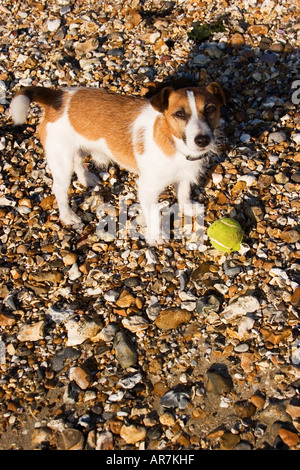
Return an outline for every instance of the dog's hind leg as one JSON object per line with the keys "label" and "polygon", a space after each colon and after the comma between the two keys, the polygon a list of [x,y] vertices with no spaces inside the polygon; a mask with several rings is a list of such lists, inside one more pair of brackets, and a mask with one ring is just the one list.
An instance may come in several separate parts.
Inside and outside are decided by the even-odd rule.
{"label": "dog's hind leg", "polygon": [[80,226],[81,220],[72,210],[68,201],[68,193],[74,168],[74,149],[70,148],[67,142],[64,142],[63,139],[59,139],[59,135],[54,134],[52,140],[48,133],[45,151],[48,165],[52,174],[53,180],[53,192],[56,198],[60,215],[60,220],[66,225],[75,225]]}

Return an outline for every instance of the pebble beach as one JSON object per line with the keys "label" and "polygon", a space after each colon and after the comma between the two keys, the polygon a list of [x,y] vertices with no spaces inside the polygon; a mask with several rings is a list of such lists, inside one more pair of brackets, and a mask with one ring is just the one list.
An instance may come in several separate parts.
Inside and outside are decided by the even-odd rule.
{"label": "pebble beach", "polygon": [[[0,450],[192,450],[300,450],[300,277],[299,273],[300,99],[300,9],[297,0],[185,1],[142,0],[59,1],[3,0],[0,5]],[[142,238],[106,232],[101,221],[119,219],[121,202],[135,228],[137,191],[135,175],[113,165],[100,169],[87,159],[86,166],[101,179],[95,188],[83,188],[74,177],[69,194],[72,206],[85,223],[80,232],[61,224],[52,188],[52,180],[36,130],[41,110],[32,104],[26,125],[14,127],[8,112],[10,101],[21,86],[37,85],[53,88],[86,86],[101,87],[116,93],[147,97],[170,78],[195,80],[201,87],[215,80],[232,94],[222,113],[222,149],[207,161],[207,174],[192,191],[193,199],[204,206],[204,233],[199,245],[196,238],[175,237],[159,247],[149,247]],[[212,247],[206,233],[208,226],[222,216],[238,220],[245,234],[240,251],[225,254]],[[174,187],[167,188],[161,198],[162,203],[175,204]]]}

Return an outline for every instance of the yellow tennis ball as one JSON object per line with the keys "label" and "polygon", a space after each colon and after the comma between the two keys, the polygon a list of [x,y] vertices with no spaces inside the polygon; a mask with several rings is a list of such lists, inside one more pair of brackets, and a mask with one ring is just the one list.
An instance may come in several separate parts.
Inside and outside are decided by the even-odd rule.
{"label": "yellow tennis ball", "polygon": [[225,252],[229,252],[238,251],[240,248],[244,233],[239,223],[235,220],[231,218],[222,218],[217,220],[210,225],[207,231],[207,234],[210,240],[212,246],[220,251]]}

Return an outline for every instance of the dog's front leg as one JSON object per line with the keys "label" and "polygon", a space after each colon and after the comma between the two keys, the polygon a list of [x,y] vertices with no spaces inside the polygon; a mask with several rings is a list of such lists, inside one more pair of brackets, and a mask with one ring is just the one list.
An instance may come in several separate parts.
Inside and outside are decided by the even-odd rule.
{"label": "dog's front leg", "polygon": [[186,216],[191,217],[197,215],[198,213],[202,213],[202,206],[198,202],[192,201],[190,197],[191,189],[191,182],[187,179],[183,179],[177,183],[176,189],[178,202],[180,211]]}
{"label": "dog's front leg", "polygon": [[161,235],[161,223],[160,210],[158,202],[158,197],[160,192],[156,189],[151,188],[144,183],[140,179],[138,190],[139,194],[139,198],[142,210],[144,215],[146,226],[146,243],[152,246],[156,246],[162,244],[164,241]]}

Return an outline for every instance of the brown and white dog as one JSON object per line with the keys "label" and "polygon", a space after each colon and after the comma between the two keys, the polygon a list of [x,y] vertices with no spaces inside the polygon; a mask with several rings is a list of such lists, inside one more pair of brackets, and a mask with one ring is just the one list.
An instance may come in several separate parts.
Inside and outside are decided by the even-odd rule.
{"label": "brown and white dog", "polygon": [[203,166],[202,157],[211,152],[216,153],[216,131],[220,116],[220,107],[226,103],[225,93],[220,85],[214,82],[206,87],[191,87],[176,89],[167,86],[150,99],[132,97],[111,93],[103,89],[81,88],[56,90],[42,87],[26,87],[21,89],[12,100],[10,108],[11,115],[16,125],[24,124],[31,101],[39,104],[44,110],[44,115],[39,127],[39,137],[46,153],[47,161],[53,177],[53,191],[57,201],[61,221],[67,225],[76,225],[80,223],[80,219],[71,209],[68,202],[68,190],[73,172],[77,175],[79,182],[85,186],[92,186],[98,183],[97,178],[83,167],[83,159],[88,153],[97,164],[104,165],[112,161],[129,170],[138,174],[138,192],[146,223],[146,241],[150,244],[161,243],[160,216],[157,202],[161,192],[170,184],[176,184],[179,207],[188,212],[192,206],[190,199],[191,184],[196,183]]}

